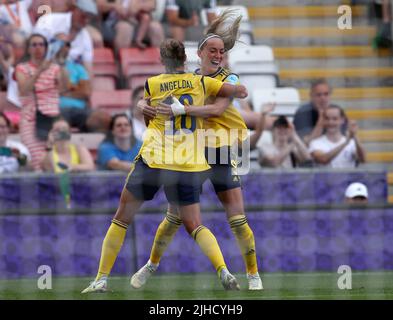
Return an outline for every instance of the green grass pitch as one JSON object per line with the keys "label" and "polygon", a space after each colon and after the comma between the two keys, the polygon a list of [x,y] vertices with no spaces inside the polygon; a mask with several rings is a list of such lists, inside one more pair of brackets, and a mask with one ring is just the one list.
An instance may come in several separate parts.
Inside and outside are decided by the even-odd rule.
{"label": "green grass pitch", "polygon": [[131,288],[129,284],[129,277],[111,277],[109,281],[110,293],[83,295],[79,292],[88,285],[92,278],[52,278],[52,290],[39,290],[37,286],[38,274],[36,279],[0,280],[0,300],[14,299],[45,300],[59,299],[64,300],[94,300],[98,299],[113,300],[201,300],[247,300],[264,299],[268,300],[297,299],[393,299],[393,272],[352,272],[352,290],[338,290],[337,281],[341,274],[327,273],[273,273],[263,274],[264,291],[248,291],[245,275],[237,275],[241,287],[241,291],[225,291],[214,274],[155,274],[148,282],[144,288],[137,290]]}

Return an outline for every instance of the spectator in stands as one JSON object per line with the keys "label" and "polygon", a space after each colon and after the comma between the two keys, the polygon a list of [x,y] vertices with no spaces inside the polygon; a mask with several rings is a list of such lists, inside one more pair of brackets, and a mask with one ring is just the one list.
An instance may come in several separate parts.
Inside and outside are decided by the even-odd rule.
{"label": "spectator in stands", "polygon": [[273,122],[272,137],[272,143],[263,143],[259,149],[259,162],[261,166],[264,166],[278,168],[285,168],[285,169],[298,167],[303,165],[307,162],[311,162],[311,157],[305,145],[297,134],[292,123],[284,116],[280,116]]}
{"label": "spectator in stands", "polygon": [[373,41],[375,48],[388,48],[392,47],[392,20],[391,13],[392,15],[391,6],[391,0],[374,0],[374,8],[376,12],[377,17],[381,19],[381,23],[379,23],[378,28],[377,34]]}
{"label": "spectator in stands", "polygon": [[6,90],[8,81],[10,67],[12,66],[14,62],[13,49],[12,40],[10,36],[9,37],[10,32],[10,28],[2,27],[0,31],[0,90]]}
{"label": "spectator in stands", "polygon": [[148,45],[155,47],[159,47],[160,43],[164,40],[164,31],[162,25],[157,21],[152,20],[152,13],[156,6],[156,0],[117,0],[113,1],[103,0],[97,0],[98,10],[104,15],[103,30],[105,41],[111,44],[113,43],[114,48],[118,51],[122,48],[127,48],[134,44],[136,46],[140,48],[144,48]]}
{"label": "spectator in stands", "polygon": [[70,43],[66,42],[59,52],[56,57],[56,62],[60,65],[66,68],[69,79],[69,83],[65,91],[60,92],[60,111],[63,116],[73,128],[77,128],[83,132],[87,132],[86,123],[87,119],[90,113],[88,106],[88,101],[91,94],[91,85],[89,75],[87,71],[82,64],[80,64],[68,58],[70,47]]}
{"label": "spectator in stands", "polygon": [[330,104],[331,91],[332,91],[326,79],[317,79],[311,83],[310,96],[311,100],[308,104],[303,105],[295,112],[294,119],[294,123],[296,131],[303,141],[308,145],[310,141],[322,135],[323,133],[323,123],[324,125],[323,113]]}
{"label": "spectator in stands", "polygon": [[164,21],[168,24],[170,37],[183,42],[185,40],[193,40],[197,41],[203,37],[203,27],[201,27],[200,14],[203,8],[207,10],[207,20],[209,25],[217,16],[215,11],[216,7],[215,0],[196,0],[192,1],[186,0],[167,0]]}
{"label": "spectator in stands", "polygon": [[47,153],[42,162],[42,170],[58,173],[68,170],[70,172],[78,172],[93,171],[95,168],[94,162],[92,156],[87,148],[81,145],[76,145],[71,142],[71,133],[70,126],[66,119],[59,117],[53,123],[53,125],[48,137],[47,146]]}
{"label": "spectator in stands", "polygon": [[[30,15],[32,18],[33,23],[35,24],[40,17],[46,14],[51,13],[65,13],[69,11],[71,3],[76,0],[64,0],[60,1],[56,0],[32,0],[32,3],[30,9]],[[48,6],[50,11],[51,12],[47,12]]]}
{"label": "spectator in stands", "polygon": [[0,173],[11,173],[18,172],[22,168],[27,168],[30,160],[30,154],[27,148],[21,143],[16,141],[10,140],[8,136],[11,125],[10,121],[4,113],[0,111]]}
{"label": "spectator in stands", "polygon": [[47,40],[44,36],[37,34],[33,34],[28,38],[27,45],[28,61],[17,65],[15,71],[15,75],[22,107],[21,109],[20,132],[22,143],[28,147],[32,158],[31,163],[34,170],[40,170],[40,164],[45,153],[46,141],[41,141],[37,135],[36,120],[36,112],[39,111],[45,116],[52,117],[59,115],[59,92],[65,90],[68,82],[66,72],[63,68],[49,60],[45,60],[48,46]]}
{"label": "spectator in stands", "polygon": [[110,130],[105,140],[100,145],[98,151],[98,157],[97,162],[101,169],[114,170],[129,171],[136,155],[137,155],[142,144],[140,140],[136,139],[134,135],[131,122],[127,115],[124,113],[122,114],[117,114],[113,116],[110,126]]}
{"label": "spectator in stands", "polygon": [[63,13],[54,13],[42,16],[37,22],[34,29],[36,33],[44,35],[50,43],[56,40],[71,43],[71,49],[69,55],[72,60],[82,63],[88,71],[91,79],[92,78],[93,48],[92,38],[86,28],[90,16],[97,15],[97,8],[95,2],[92,0],[75,0],[71,6],[71,12]]}
{"label": "spectator in stands", "polygon": [[29,9],[32,3],[32,0],[5,0],[2,5],[0,1],[0,26],[8,25],[12,26],[12,32],[16,31],[20,33],[22,36],[21,40],[24,42],[31,33],[33,26],[32,22],[29,15]]}
{"label": "spectator in stands", "polygon": [[7,100],[17,107],[21,107],[20,101],[18,95],[17,84],[14,78],[15,64],[22,59],[26,52],[25,43],[21,44],[16,44],[19,42],[13,39],[20,37],[19,33],[13,32],[11,27],[8,25],[0,28],[0,90],[7,91]]}
{"label": "spectator in stands", "polygon": [[137,106],[138,101],[143,99],[144,97],[144,87],[140,86],[142,87],[135,88],[132,95],[132,103],[129,111],[128,114],[130,116],[135,137],[142,142],[143,138],[143,133],[144,133],[146,129],[146,125],[143,113],[142,112]]}
{"label": "spectator in stands", "polygon": [[358,139],[357,134],[357,125],[355,121],[351,121],[349,124],[346,136],[341,133],[341,128],[346,118],[345,114],[342,108],[336,105],[329,105],[324,114],[324,128],[327,132],[325,134],[311,141],[310,144],[309,150],[314,160],[318,166],[321,166],[335,168],[354,168],[360,163],[364,163],[366,158],[365,152]]}
{"label": "spectator in stands", "polygon": [[[50,13],[66,13],[71,10],[75,0],[61,0],[63,1],[55,0],[33,0],[30,11],[31,11],[31,15],[33,19],[34,23],[44,14],[48,14],[47,9],[50,8]],[[95,19],[91,19],[88,24],[85,28],[89,33],[92,39],[94,48],[103,47],[103,37],[101,33],[100,28],[95,24],[100,21],[95,21]]]}
{"label": "spectator in stands", "polygon": [[368,190],[366,186],[362,183],[356,182],[350,184],[347,188],[345,192],[345,202],[349,204],[367,204],[368,202]]}

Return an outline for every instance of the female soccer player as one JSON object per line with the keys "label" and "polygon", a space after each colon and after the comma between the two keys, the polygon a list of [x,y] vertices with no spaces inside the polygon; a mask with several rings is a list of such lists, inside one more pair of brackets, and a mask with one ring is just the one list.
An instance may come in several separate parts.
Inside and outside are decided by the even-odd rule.
{"label": "female soccer player", "polygon": [[[247,128],[240,114],[231,103],[230,99],[217,97],[215,105],[208,105],[202,108],[194,106],[185,106],[184,110],[187,115],[197,116],[206,118],[204,124],[204,129],[211,129],[218,133],[226,132],[227,139],[216,139],[215,143],[208,142],[209,152],[216,155],[216,163],[210,163],[211,169],[209,173],[209,178],[213,185],[218,197],[225,209],[228,221],[240,248],[246,267],[249,290],[263,290],[261,279],[259,275],[256,256],[254,235],[248,224],[245,213],[239,177],[233,174],[232,169],[233,161],[224,161],[229,158],[230,148],[235,142],[230,133],[231,129],[238,129],[240,135],[236,136],[243,140],[247,138]],[[225,11],[210,26],[205,37],[198,44],[198,54],[201,59],[201,69],[197,69],[195,73],[204,75],[234,85],[239,85],[238,76],[219,66],[223,59],[224,53],[232,49],[236,41],[241,17],[236,18],[234,22],[228,23],[227,19],[232,17],[232,11]],[[157,230],[149,260],[131,279],[131,284],[135,289],[143,286],[149,277],[158,267],[160,259],[182,223],[174,207],[169,205],[167,214]],[[148,106],[145,101],[140,101],[140,106],[148,118],[155,115],[156,111],[166,114],[170,114],[173,107],[169,108],[165,104],[161,104],[157,110]],[[177,103],[177,109],[182,106]]]}
{"label": "female soccer player", "polygon": [[[120,204],[105,238],[103,242],[101,257],[97,278],[81,293],[96,292],[103,292],[107,290],[107,279],[124,240],[127,228],[132,221],[134,216],[144,201],[152,199],[159,188],[163,185],[168,202],[178,208],[181,221],[216,269],[224,288],[230,290],[239,290],[236,278],[228,271],[220,249],[214,235],[205,227],[201,223],[199,203],[199,190],[203,181],[201,173],[209,169],[204,154],[203,146],[198,141],[198,130],[203,129],[203,119],[197,117],[182,115],[171,118],[164,115],[159,115],[150,121],[142,147],[139,154],[135,160],[135,167],[129,174],[120,199]],[[180,101],[198,105],[203,105],[204,100],[207,96],[246,97],[248,92],[244,86],[233,86],[208,77],[184,73],[186,57],[184,46],[181,42],[171,39],[163,42],[160,49],[161,59],[166,68],[167,73],[147,79],[145,86],[145,98],[149,98],[153,107],[170,96],[178,97]]]}

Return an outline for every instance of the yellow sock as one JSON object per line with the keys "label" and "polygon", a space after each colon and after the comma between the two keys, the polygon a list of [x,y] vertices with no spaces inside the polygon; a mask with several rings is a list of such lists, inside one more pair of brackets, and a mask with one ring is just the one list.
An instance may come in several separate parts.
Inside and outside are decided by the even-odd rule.
{"label": "yellow sock", "polygon": [[182,220],[176,216],[168,212],[167,212],[166,216],[157,229],[150,256],[150,261],[154,264],[158,264],[160,260],[182,223]]}
{"label": "yellow sock", "polygon": [[113,219],[103,242],[100,261],[98,273],[96,277],[96,280],[100,279],[103,276],[107,276],[109,275],[114,264],[118,254],[122,246],[126,233],[128,225],[124,223],[117,220]]}
{"label": "yellow sock", "polygon": [[248,224],[247,219],[245,215],[237,215],[229,218],[229,222],[231,229],[235,236],[243,257],[246,267],[247,273],[254,274],[258,272],[257,259],[256,260],[255,244],[254,235],[251,229]]}
{"label": "yellow sock", "polygon": [[194,230],[191,235],[200,247],[202,251],[209,259],[218,273],[219,274],[222,269],[227,267],[226,266],[222,253],[215,237],[208,228],[201,225]]}

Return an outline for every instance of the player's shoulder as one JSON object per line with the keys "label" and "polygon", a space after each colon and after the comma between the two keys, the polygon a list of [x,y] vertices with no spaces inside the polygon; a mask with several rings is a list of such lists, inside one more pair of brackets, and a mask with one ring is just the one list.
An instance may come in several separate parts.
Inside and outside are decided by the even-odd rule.
{"label": "player's shoulder", "polygon": [[232,72],[227,68],[220,67],[216,72],[214,76],[212,77],[224,82],[228,82],[230,83],[237,84],[239,81],[239,76],[236,74]]}

